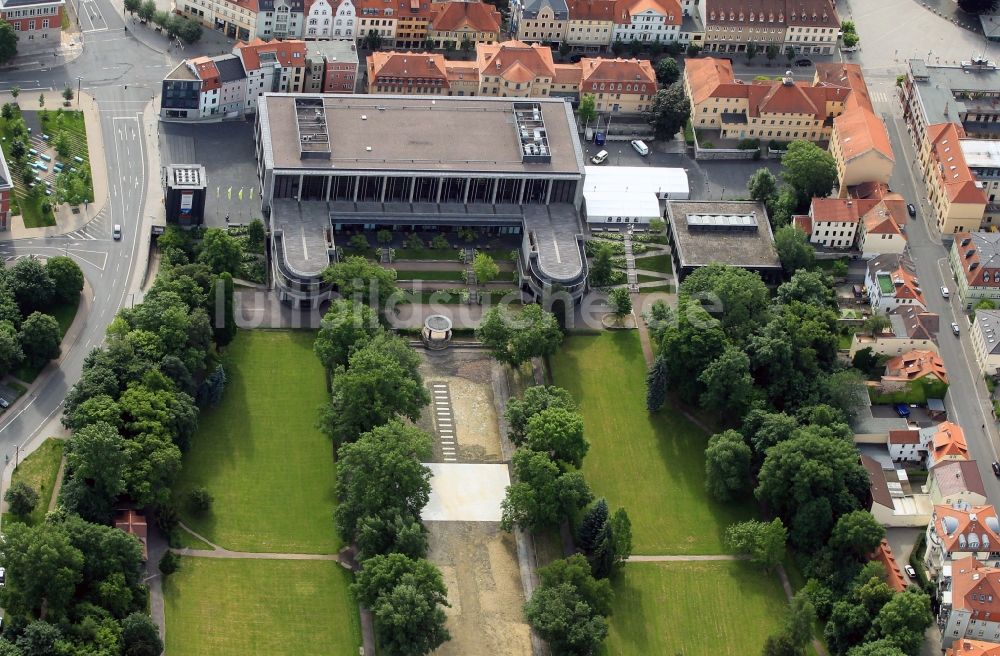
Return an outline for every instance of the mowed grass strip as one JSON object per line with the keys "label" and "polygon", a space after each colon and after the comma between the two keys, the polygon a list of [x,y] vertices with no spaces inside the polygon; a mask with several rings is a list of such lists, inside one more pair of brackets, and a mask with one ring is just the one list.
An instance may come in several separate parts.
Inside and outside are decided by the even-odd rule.
{"label": "mowed grass strip", "polygon": [[166,653],[172,656],[247,656],[252,654],[272,656],[356,656],[361,643],[358,610],[348,588],[352,575],[334,561],[251,560],[182,557],[180,570],[163,580],[166,622]]}
{"label": "mowed grass strip", "polygon": [[[332,442],[315,428],[320,406],[327,401],[325,374],[313,351],[314,331],[272,331],[240,331],[222,355],[228,383],[220,406],[204,410],[175,491],[185,524],[214,543],[230,550],[307,553],[335,553],[341,546],[335,535],[333,521],[335,472]],[[205,486],[216,500],[206,517],[194,517],[185,507],[186,494],[195,486]]]}
{"label": "mowed grass strip", "polygon": [[704,450],[709,437],[679,413],[668,406],[652,416],[646,411],[645,363],[637,331],[616,331],[593,335],[568,336],[558,353],[550,359],[554,384],[570,390],[581,410],[590,447],[582,469],[596,497],[606,496],[611,507],[625,507],[631,517],[635,554],[724,554],[723,536],[726,526],[750,518],[754,512],[749,502],[722,504],[710,500],[705,490]]}
{"label": "mowed grass strip", "polygon": [[[65,440],[54,438],[48,438],[34,451],[22,460],[13,473],[11,483],[24,482],[38,493],[39,499],[38,504],[26,519],[26,523],[30,525],[38,525],[43,521],[49,506],[58,472],[64,452]],[[22,521],[9,513],[5,513],[2,521]]]}
{"label": "mowed grass strip", "polygon": [[614,584],[615,596],[609,634],[602,653],[608,656],[647,656],[652,654],[694,656],[746,656],[760,653],[767,636],[783,627],[787,605],[778,577],[743,561],[717,561],[710,562],[630,563],[626,565],[622,575]]}

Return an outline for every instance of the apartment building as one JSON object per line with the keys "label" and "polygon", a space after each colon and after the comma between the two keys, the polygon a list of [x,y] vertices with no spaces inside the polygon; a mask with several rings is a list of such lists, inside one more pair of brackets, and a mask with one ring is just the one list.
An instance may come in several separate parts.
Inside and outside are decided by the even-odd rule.
{"label": "apartment building", "polygon": [[[246,41],[258,36],[258,0],[175,0],[173,9],[188,18],[197,21],[207,28],[222,32],[229,38]],[[273,28],[273,11],[271,21]]]}
{"label": "apartment building", "polygon": [[615,4],[615,14],[612,41],[628,42],[632,41],[649,42],[658,41],[662,43],[678,41],[682,22],[682,10],[679,0],[618,0]]}
{"label": "apartment building", "polygon": [[569,10],[566,0],[527,0],[516,5],[512,14],[513,30],[517,36],[517,40],[527,43],[549,43],[558,45],[565,40],[569,16]]}
{"label": "apartment building", "polygon": [[[991,641],[1000,641],[1000,568],[987,565],[972,555],[952,561],[950,578],[939,581],[940,603],[937,622],[941,630],[941,648],[951,647],[953,643],[961,643],[963,639],[977,639]],[[996,530],[980,535],[974,533],[958,534],[966,539],[969,549],[973,551],[995,549],[1000,550],[990,539],[996,537]],[[982,520],[991,522],[995,525],[997,520],[993,517]]]}
{"label": "apartment building", "polygon": [[648,60],[587,58],[581,60],[582,76],[580,91],[581,95],[594,95],[596,112],[602,112],[635,114],[650,110],[657,90],[657,83],[654,70]]}
{"label": "apartment building", "polygon": [[[330,0],[305,0],[304,9],[304,26],[301,37],[307,40],[354,39],[353,8],[352,0],[344,0],[342,9]],[[349,25],[345,24],[345,17],[349,16],[346,20],[350,21]]]}
{"label": "apartment building", "polygon": [[970,337],[973,347],[974,354],[981,373],[990,376],[996,376],[1000,370],[1000,310],[976,310],[970,329]]}
{"label": "apartment building", "polygon": [[383,43],[394,43],[395,39],[398,7],[392,3],[387,3],[383,0],[354,0],[357,26],[356,37],[360,41],[373,32],[381,38]]}
{"label": "apartment building", "polygon": [[967,309],[971,309],[979,300],[986,299],[1000,301],[1000,233],[992,232],[962,232],[955,234],[949,254],[949,262],[956,281],[956,292],[960,301]]}
{"label": "apartment building", "polygon": [[963,126],[954,122],[928,125],[918,149],[918,157],[927,187],[928,197],[939,230],[944,234],[978,230],[984,226],[987,198],[981,184],[968,164],[960,141],[965,135]]}
{"label": "apartment building", "polygon": [[307,93],[354,93],[359,71],[359,60],[355,43],[351,41],[306,42],[306,75],[303,91]]}
{"label": "apartment building", "polygon": [[790,76],[775,80],[744,82],[735,78],[730,60],[705,57],[687,60],[685,67],[684,85],[692,107],[691,119],[694,127],[704,130],[718,130],[722,139],[758,138],[764,141],[774,140],[785,141],[804,139],[816,142],[830,141],[834,119],[845,111],[847,99],[853,92],[849,87],[797,82]]}
{"label": "apartment building", "polygon": [[744,53],[751,42],[762,51],[770,45],[778,46],[783,52],[788,48],[800,54],[831,54],[836,51],[840,22],[833,0],[764,0],[751,6],[730,0],[706,0],[697,5],[705,31],[705,52]]}
{"label": "apartment building", "polygon": [[994,139],[961,139],[960,144],[965,162],[976,181],[978,187],[982,190],[986,197],[986,205],[984,210],[983,223],[987,227],[1000,224],[1000,173],[1000,140]]}
{"label": "apartment building", "polygon": [[915,272],[912,262],[906,255],[896,254],[886,254],[875,257],[868,262],[866,269],[865,287],[873,312],[886,313],[900,307],[917,307],[922,310],[926,310],[926,299]]}
{"label": "apartment building", "polygon": [[503,18],[493,5],[480,2],[468,2],[454,1],[431,4],[431,17],[427,30],[427,40],[433,43],[435,49],[445,49],[449,47],[459,49],[464,41],[473,44],[498,42]]}
{"label": "apartment building", "polygon": [[568,6],[568,18],[564,42],[573,48],[582,51],[597,52],[606,50],[612,44],[614,29],[615,8],[616,0],[571,0]]}
{"label": "apartment building", "polygon": [[19,53],[27,53],[48,48],[56,48],[60,46],[61,23],[65,4],[64,0],[0,0],[0,19],[10,24],[18,37],[17,45]]}
{"label": "apartment building", "polygon": [[899,90],[905,122],[919,152],[928,126],[945,123],[960,123],[969,138],[996,139],[997,127],[1000,120],[1000,71],[993,62],[972,59],[957,66],[931,66],[921,59],[908,60],[906,76]]}
{"label": "apartment building", "polygon": [[[1000,523],[993,505],[973,506],[964,504],[934,506],[932,518],[927,528],[926,541],[925,564],[931,577],[937,579],[944,567],[966,558],[977,556],[984,559],[997,560],[1000,556]],[[958,637],[949,631],[951,639]],[[953,579],[956,571],[953,565],[952,570]]]}
{"label": "apartment building", "polygon": [[162,83],[161,117],[167,119],[214,119],[233,118],[242,115],[247,93],[247,77],[240,59],[232,54],[210,58],[202,56],[191,60],[185,60],[167,75]]}
{"label": "apartment building", "polygon": [[477,44],[475,62],[447,60],[439,53],[374,52],[367,59],[368,93],[420,95],[511,97],[557,97],[578,98],[584,95],[594,95],[597,112],[637,113],[647,110],[656,91],[655,73],[646,60],[585,58],[575,64],[555,64],[550,47],[516,41],[506,41],[498,44]]}
{"label": "apartment building", "polygon": [[237,43],[232,52],[242,61],[247,77],[247,93],[244,113],[256,113],[258,100],[264,93],[277,92],[301,93],[304,88],[306,73],[306,44],[302,40],[265,42],[257,39],[249,43]]}
{"label": "apartment building", "polygon": [[815,198],[811,202],[809,214],[794,217],[794,224],[807,235],[811,243],[827,248],[848,250],[857,247],[867,259],[886,253],[902,253],[906,247],[906,240],[900,225],[905,223],[905,202],[901,198],[863,199]]}
{"label": "apartment building", "polygon": [[13,181],[2,150],[0,150],[0,231],[6,231],[10,229],[10,202],[13,191]]}

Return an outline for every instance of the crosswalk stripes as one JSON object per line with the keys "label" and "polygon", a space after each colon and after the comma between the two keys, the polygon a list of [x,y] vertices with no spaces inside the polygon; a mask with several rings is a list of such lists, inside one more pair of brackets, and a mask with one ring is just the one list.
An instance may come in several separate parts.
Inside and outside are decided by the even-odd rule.
{"label": "crosswalk stripes", "polygon": [[434,415],[434,422],[441,445],[442,454],[444,462],[457,462],[455,428],[449,387],[447,383],[441,382],[435,382],[430,384],[433,399]]}

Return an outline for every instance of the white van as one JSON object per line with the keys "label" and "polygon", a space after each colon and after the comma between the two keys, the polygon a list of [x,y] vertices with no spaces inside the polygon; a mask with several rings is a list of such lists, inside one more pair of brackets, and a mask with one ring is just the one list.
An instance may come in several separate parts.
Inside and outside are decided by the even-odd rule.
{"label": "white van", "polygon": [[602,150],[595,155],[595,156],[591,158],[592,163],[596,165],[602,164],[608,157],[609,155],[608,151]]}
{"label": "white van", "polygon": [[632,140],[631,143],[632,147],[642,156],[647,156],[650,151],[647,145],[641,140]]}

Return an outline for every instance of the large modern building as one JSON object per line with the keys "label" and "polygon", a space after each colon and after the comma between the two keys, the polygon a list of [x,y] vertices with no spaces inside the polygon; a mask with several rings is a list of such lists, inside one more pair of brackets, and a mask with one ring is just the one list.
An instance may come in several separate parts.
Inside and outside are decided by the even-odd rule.
{"label": "large modern building", "polygon": [[963,62],[958,66],[931,66],[921,59],[908,60],[908,71],[900,89],[904,114],[909,129],[919,147],[928,126],[935,124],[960,122],[968,136],[974,138],[1000,138],[1000,106],[997,102],[1000,97],[1000,71],[993,62],[979,60]]}
{"label": "large modern building", "polygon": [[680,280],[697,269],[712,264],[725,264],[757,272],[766,282],[777,282],[783,270],[775,248],[769,220],[764,205],[755,201],[708,201],[672,200],[667,202],[667,233],[675,272]]}
{"label": "large modern building", "polygon": [[347,227],[451,230],[463,226],[486,227],[500,234],[523,234],[519,268],[524,289],[535,296],[555,285],[578,299],[586,289],[586,263],[579,212],[583,194],[584,156],[576,136],[571,105],[559,99],[526,100],[469,98],[266,94],[261,98],[255,132],[262,210],[269,216],[273,235],[274,274],[283,299],[300,306],[309,306],[331,295],[319,276],[331,260],[337,235]]}

